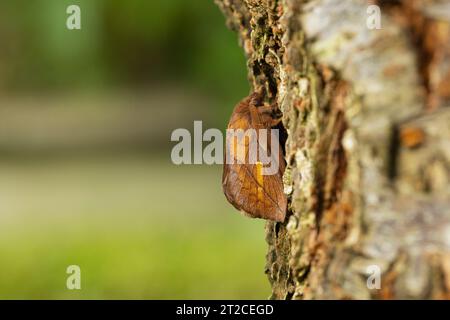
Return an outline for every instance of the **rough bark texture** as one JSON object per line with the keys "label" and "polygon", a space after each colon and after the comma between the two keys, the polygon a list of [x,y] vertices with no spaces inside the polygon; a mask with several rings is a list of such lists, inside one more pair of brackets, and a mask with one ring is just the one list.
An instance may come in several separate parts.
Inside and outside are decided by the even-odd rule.
{"label": "rough bark texture", "polygon": [[[289,195],[290,203],[288,217],[284,223],[267,223],[266,232],[269,247],[266,270],[272,285],[272,299],[333,299],[450,298],[450,107],[450,1],[428,0],[406,1],[313,0],[215,0],[226,16],[229,27],[236,31],[248,60],[249,78],[254,88],[265,87],[268,100],[277,101],[284,115],[283,122],[288,134],[286,145],[287,169],[284,176],[285,192]],[[368,6],[375,3],[381,7],[382,29],[369,29],[366,24]],[[367,267],[377,265],[381,272],[381,289],[369,289],[367,285]]]}

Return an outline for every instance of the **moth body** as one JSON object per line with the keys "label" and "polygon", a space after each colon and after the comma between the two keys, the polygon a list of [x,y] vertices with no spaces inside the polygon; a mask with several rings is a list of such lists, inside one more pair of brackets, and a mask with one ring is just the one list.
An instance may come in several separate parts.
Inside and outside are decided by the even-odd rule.
{"label": "moth body", "polygon": [[[223,190],[228,201],[237,209],[247,216],[283,222],[286,214],[287,200],[283,190],[282,176],[285,168],[285,164],[282,149],[279,145],[279,139],[273,139],[272,129],[279,121],[279,110],[274,106],[266,106],[262,103],[261,94],[254,93],[237,104],[230,119],[227,129],[227,135],[225,147],[225,157],[222,180]],[[274,173],[268,170],[268,165],[260,159],[262,153],[268,154],[271,164],[275,164],[277,169]],[[230,134],[240,130],[247,134],[241,136]]]}

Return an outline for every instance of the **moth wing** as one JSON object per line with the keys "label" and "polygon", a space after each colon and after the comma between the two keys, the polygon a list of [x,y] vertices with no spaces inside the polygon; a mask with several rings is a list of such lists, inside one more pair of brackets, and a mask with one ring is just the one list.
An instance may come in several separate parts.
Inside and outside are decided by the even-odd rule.
{"label": "moth wing", "polygon": [[224,192],[229,202],[235,207],[246,215],[256,218],[260,218],[277,221],[284,221],[287,204],[287,200],[282,188],[282,181],[279,174],[264,176],[264,181],[262,185],[255,178],[258,169],[256,165],[227,165],[228,168],[223,180],[223,186]]}
{"label": "moth wing", "polygon": [[[284,170],[284,160],[281,149],[279,148],[279,154],[271,158],[278,162],[279,171],[272,175],[262,175],[262,170],[261,165],[248,163],[249,146],[257,141],[252,141],[258,136],[250,136],[240,141],[227,135],[225,149],[235,163],[230,164],[225,161],[222,182],[224,193],[230,203],[236,208],[241,211],[246,215],[256,218],[260,218],[278,221],[284,221],[287,204],[287,199],[283,192],[282,173]],[[251,118],[249,110],[244,109],[236,110],[242,112],[234,112],[227,129],[243,129],[244,131],[255,126]],[[241,148],[245,148],[245,158],[241,160],[241,156],[235,152],[237,147]]]}

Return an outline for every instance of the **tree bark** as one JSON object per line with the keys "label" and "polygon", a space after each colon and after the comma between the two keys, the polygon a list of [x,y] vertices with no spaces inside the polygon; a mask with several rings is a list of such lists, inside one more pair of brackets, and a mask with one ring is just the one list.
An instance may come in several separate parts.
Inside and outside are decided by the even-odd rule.
{"label": "tree bark", "polygon": [[[283,114],[283,123],[288,135],[285,153],[287,168],[283,179],[286,193],[289,197],[289,212],[284,223],[268,222],[266,226],[268,249],[266,272],[272,285],[272,299],[392,299],[411,298],[450,299],[450,0],[363,1],[357,0],[215,0],[226,16],[228,26],[237,32],[248,61],[249,79],[254,89],[265,88],[267,99],[278,104]],[[367,28],[368,6],[373,4],[381,8],[381,29]],[[377,269],[381,272],[379,287],[374,279]]]}

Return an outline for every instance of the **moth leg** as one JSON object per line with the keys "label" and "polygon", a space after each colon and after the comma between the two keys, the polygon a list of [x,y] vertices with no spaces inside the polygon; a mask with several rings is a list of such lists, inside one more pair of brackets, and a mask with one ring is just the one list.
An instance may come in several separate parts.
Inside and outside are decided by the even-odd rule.
{"label": "moth leg", "polygon": [[[263,106],[258,106],[257,109],[260,114],[272,114],[274,110],[274,106],[272,105],[269,106],[265,105],[261,105]],[[276,110],[276,107],[275,108]]]}
{"label": "moth leg", "polygon": [[262,120],[267,126],[272,127],[277,126],[280,122],[282,117],[282,113],[281,112],[278,108],[276,104],[273,104],[269,106],[264,105],[257,108],[258,112],[261,116]]}
{"label": "moth leg", "polygon": [[249,98],[249,104],[254,106],[258,106],[262,104],[263,103],[264,93],[263,91],[256,91],[252,93]]}
{"label": "moth leg", "polygon": [[275,127],[279,125],[281,123],[282,119],[281,116],[280,118],[274,119],[273,118],[270,124],[270,127]]}

